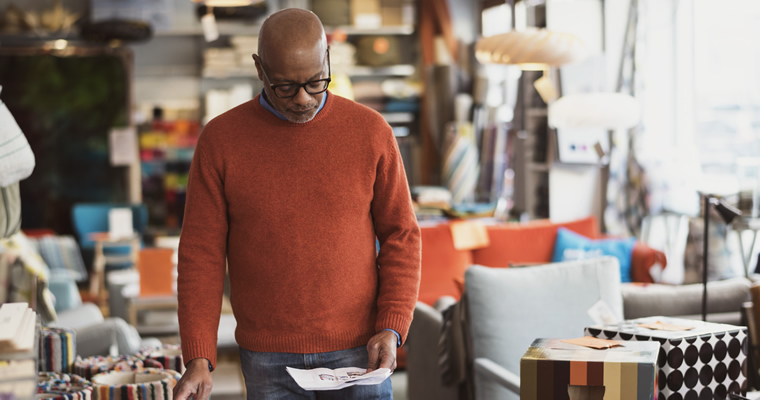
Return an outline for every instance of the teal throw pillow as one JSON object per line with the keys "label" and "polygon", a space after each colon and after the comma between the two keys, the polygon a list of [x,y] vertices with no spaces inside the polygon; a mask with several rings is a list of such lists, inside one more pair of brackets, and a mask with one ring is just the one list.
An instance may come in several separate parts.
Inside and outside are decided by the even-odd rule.
{"label": "teal throw pillow", "polygon": [[631,254],[635,244],[636,238],[622,239],[611,239],[593,240],[583,236],[564,228],[560,227],[556,238],[552,260],[553,262],[570,261],[595,258],[602,256],[613,256],[619,259],[621,280],[623,282],[631,282]]}

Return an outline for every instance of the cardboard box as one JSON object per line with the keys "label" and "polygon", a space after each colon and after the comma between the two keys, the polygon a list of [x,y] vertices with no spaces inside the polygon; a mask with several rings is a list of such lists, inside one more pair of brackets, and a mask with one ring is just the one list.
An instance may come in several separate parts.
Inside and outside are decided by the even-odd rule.
{"label": "cardboard box", "polygon": [[380,27],[382,23],[380,0],[351,0],[351,12],[352,22],[354,26],[370,29]]}
{"label": "cardboard box", "polygon": [[403,25],[404,16],[403,11],[404,11],[402,6],[381,6],[381,14],[382,22],[383,26],[394,26]]}
{"label": "cardboard box", "polygon": [[[654,341],[661,344],[658,359],[658,400],[697,398],[727,398],[727,393],[737,393],[746,394],[747,386],[747,333],[745,327],[674,318],[656,316],[627,321],[613,326],[592,326],[585,329],[587,335],[607,339],[631,341]],[[680,326],[693,327],[694,329],[683,331],[672,331],[656,330],[640,327],[639,324],[655,323],[659,321]]]}
{"label": "cardboard box", "polygon": [[604,400],[652,399],[655,391],[655,368],[659,345],[651,342],[630,342],[621,347],[599,350],[563,342],[559,339],[536,339],[520,360],[520,400],[569,399],[568,386],[604,387]]}

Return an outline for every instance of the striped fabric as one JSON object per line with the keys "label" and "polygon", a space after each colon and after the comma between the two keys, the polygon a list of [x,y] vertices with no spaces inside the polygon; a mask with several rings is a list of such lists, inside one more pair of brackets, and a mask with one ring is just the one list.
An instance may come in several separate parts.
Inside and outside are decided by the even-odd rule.
{"label": "striped fabric", "polygon": [[473,130],[471,124],[460,124],[451,126],[448,138],[443,161],[442,180],[446,184],[452,195],[452,204],[456,205],[469,201],[474,201],[474,193],[480,173],[479,157],[477,147],[475,143]]}
{"label": "striped fabric", "polygon": [[35,238],[29,238],[30,242],[34,245],[52,272],[65,271],[69,273],[76,281],[83,281],[87,280],[88,276],[77,242],[72,236],[63,235],[57,236],[48,235]]}
{"label": "striped fabric", "polygon": [[135,356],[126,356],[122,355],[117,357],[105,356],[95,356],[84,359],[78,357],[74,364],[74,372],[78,375],[90,380],[95,375],[106,372],[114,371],[118,372],[139,370],[147,367],[155,369],[161,369],[163,365],[152,360],[144,360]]}
{"label": "striped fabric", "polygon": [[604,400],[624,400],[653,399],[655,387],[655,375],[659,346],[658,342],[637,342],[625,343],[624,347],[599,350],[566,343],[558,339],[536,339],[520,360],[520,400],[557,399],[568,399],[568,385],[584,387],[597,387],[604,386]]}
{"label": "striped fabric", "polygon": [[65,400],[92,400],[93,398],[91,383],[85,379],[77,375],[44,372],[40,372],[38,376],[37,393],[36,398],[40,399]]}
{"label": "striped fabric", "polygon": [[42,372],[49,372],[68,373],[73,372],[73,366],[76,356],[76,335],[75,330],[58,328],[42,327],[40,336],[39,355],[39,370]]}
{"label": "striped fabric", "polygon": [[94,400],[171,400],[173,397],[172,390],[182,376],[176,371],[147,368],[129,372],[112,371],[102,373],[93,377],[92,382],[94,386]]}
{"label": "striped fabric", "polygon": [[177,371],[181,374],[184,373],[185,367],[183,360],[181,346],[179,345],[174,345],[166,344],[161,347],[149,348],[142,349],[138,356],[146,362],[149,360],[159,363],[164,369]]}

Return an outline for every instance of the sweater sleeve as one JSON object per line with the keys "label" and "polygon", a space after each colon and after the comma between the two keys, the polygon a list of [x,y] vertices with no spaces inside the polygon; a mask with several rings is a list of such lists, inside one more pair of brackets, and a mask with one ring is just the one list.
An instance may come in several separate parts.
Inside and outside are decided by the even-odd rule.
{"label": "sweater sleeve", "polygon": [[221,310],[226,264],[228,220],[221,163],[214,163],[208,155],[208,140],[203,133],[197,147],[190,168],[185,211],[179,249],[177,290],[178,294],[178,312],[182,350],[185,363],[196,358],[207,358],[214,369],[216,364],[217,334]]}
{"label": "sweater sleeve", "polygon": [[387,133],[383,138],[385,149],[378,162],[371,209],[376,235],[379,241],[380,247],[377,259],[379,279],[378,300],[377,298],[378,316],[375,328],[377,332],[383,329],[391,329],[399,333],[403,342],[406,338],[411,321],[419,290],[421,249],[420,232],[413,209],[409,189],[403,164],[396,141],[391,129],[386,125]]}

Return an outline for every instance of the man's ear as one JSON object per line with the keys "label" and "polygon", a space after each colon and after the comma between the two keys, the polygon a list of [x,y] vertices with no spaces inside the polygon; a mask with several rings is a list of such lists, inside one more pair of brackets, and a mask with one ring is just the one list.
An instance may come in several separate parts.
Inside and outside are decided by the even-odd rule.
{"label": "man's ear", "polygon": [[260,61],[257,55],[252,53],[252,57],[254,61],[257,72],[258,77],[263,83],[264,81],[264,77]]}

